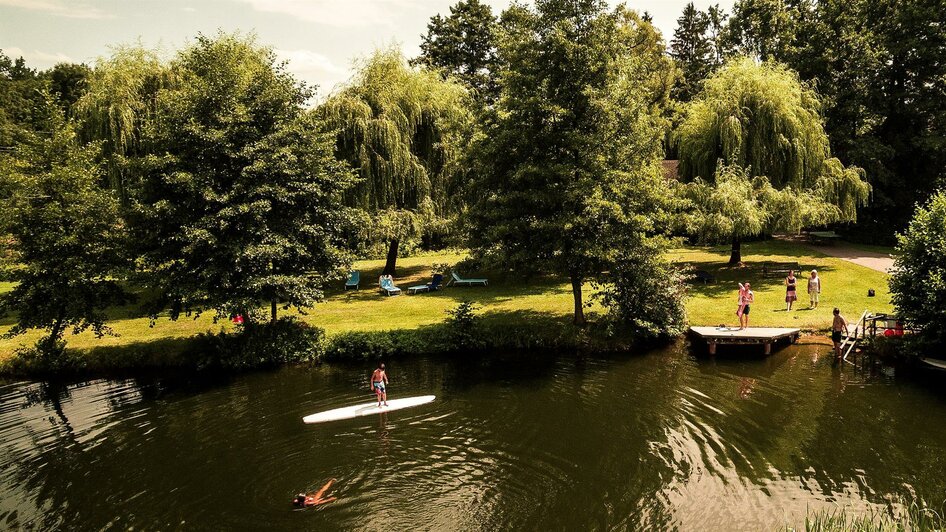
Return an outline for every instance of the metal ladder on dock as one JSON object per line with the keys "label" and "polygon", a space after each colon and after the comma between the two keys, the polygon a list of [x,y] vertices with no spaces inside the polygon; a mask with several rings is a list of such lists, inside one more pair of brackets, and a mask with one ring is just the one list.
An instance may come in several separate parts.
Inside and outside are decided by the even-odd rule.
{"label": "metal ladder on dock", "polygon": [[848,362],[848,357],[856,348],[861,340],[867,336],[867,319],[870,314],[869,310],[865,310],[856,324],[852,333],[849,329],[842,340],[840,348],[843,355],[841,360]]}

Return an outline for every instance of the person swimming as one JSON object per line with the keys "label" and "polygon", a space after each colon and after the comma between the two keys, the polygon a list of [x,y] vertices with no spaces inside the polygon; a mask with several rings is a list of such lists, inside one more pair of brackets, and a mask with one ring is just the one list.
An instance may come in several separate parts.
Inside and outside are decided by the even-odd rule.
{"label": "person swimming", "polygon": [[328,497],[323,497],[337,479],[332,478],[319,490],[313,494],[300,493],[293,499],[292,504],[297,508],[306,508],[329,503],[338,499],[334,496]]}

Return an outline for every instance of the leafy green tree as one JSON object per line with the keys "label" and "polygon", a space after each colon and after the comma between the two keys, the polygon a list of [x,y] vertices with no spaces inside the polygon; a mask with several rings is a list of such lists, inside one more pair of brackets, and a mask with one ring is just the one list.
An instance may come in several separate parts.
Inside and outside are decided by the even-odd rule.
{"label": "leafy green tree", "polygon": [[119,213],[119,204],[112,193],[99,187],[101,170],[96,163],[97,145],[80,145],[72,126],[64,120],[52,97],[47,94],[42,114],[46,116],[42,133],[33,133],[12,152],[0,154],[0,235],[10,235],[3,243],[9,249],[0,256],[11,262],[8,269],[15,285],[12,291],[0,296],[0,316],[13,311],[17,322],[5,336],[11,337],[32,329],[44,329],[47,333],[35,346],[44,356],[55,356],[64,350],[63,334],[70,327],[75,334],[91,328],[98,337],[108,333],[104,308],[125,301],[125,294],[117,282],[128,265],[125,253],[125,228]]}
{"label": "leafy green tree", "polygon": [[674,98],[681,101],[689,101],[698,91],[699,85],[709,74],[713,68],[713,59],[714,53],[713,44],[707,34],[710,22],[707,14],[695,8],[691,1],[685,7],[682,14],[677,20],[677,26],[671,44],[671,55],[675,60],[682,71],[682,76],[674,91]]}
{"label": "leafy green tree", "polygon": [[155,51],[139,46],[117,47],[110,58],[99,60],[94,70],[88,77],[86,92],[76,101],[75,114],[81,126],[80,133],[87,142],[102,142],[102,155],[107,171],[107,185],[118,193],[124,205],[128,203],[128,189],[135,186],[139,175],[134,162],[149,153],[148,148],[142,145],[143,133],[157,111],[159,90],[172,86],[172,75],[167,64]]}
{"label": "leafy green tree", "polygon": [[946,191],[940,190],[924,206],[918,206],[907,230],[899,236],[895,266],[889,282],[894,304],[900,316],[918,327],[932,345],[941,346],[946,342],[946,249]]}
{"label": "leafy green tree", "polygon": [[247,326],[253,323],[255,311],[267,303],[275,323],[278,304],[304,309],[323,297],[322,286],[348,264],[340,239],[347,222],[347,210],[339,204],[353,178],[349,170],[333,156],[333,137],[317,118],[301,109],[310,94],[288,73],[270,49],[257,46],[252,38],[223,33],[215,37],[200,36],[195,44],[182,51],[171,66],[177,84],[158,91],[154,121],[143,141],[155,155],[147,156],[142,183],[134,192],[134,234],[141,247],[141,268],[163,297],[159,309],[169,305],[172,319],[183,313],[215,310],[218,316],[243,315]]}
{"label": "leafy green tree", "polygon": [[88,86],[88,79],[92,70],[84,64],[68,63],[58,63],[52,68],[42,73],[42,77],[48,80],[50,92],[56,96],[57,100],[67,115],[71,116],[73,106],[85,92]]}
{"label": "leafy green tree", "polygon": [[539,0],[534,10],[516,4],[504,14],[500,48],[502,91],[494,121],[488,124],[477,147],[480,155],[469,216],[471,246],[477,255],[510,268],[538,269],[568,275],[573,289],[575,324],[585,324],[582,284],[612,266],[618,249],[646,241],[658,228],[663,186],[661,179],[662,140],[666,125],[664,111],[676,73],[657,31],[637,14],[621,7],[610,13],[603,2],[571,0]]}
{"label": "leafy green tree", "polygon": [[0,150],[9,150],[17,143],[28,140],[30,132],[41,129],[45,116],[44,111],[34,118],[34,110],[44,110],[45,96],[42,81],[37,75],[35,70],[29,68],[22,57],[15,59],[6,56],[0,49]]}
{"label": "leafy green tree", "polygon": [[712,62],[714,70],[723,64],[727,54],[725,35],[725,30],[729,16],[717,3],[708,7],[706,12],[707,24],[707,35],[713,50]]}
{"label": "leafy green tree", "polygon": [[[786,231],[799,229],[804,226],[856,221],[857,207],[867,201],[870,189],[860,168],[845,168],[837,159],[830,157],[830,147],[819,112],[820,103],[814,91],[799,81],[798,76],[782,65],[771,63],[758,64],[750,58],[739,58],[732,61],[704,83],[703,91],[687,107],[684,120],[674,134],[680,156],[680,173],[685,182],[701,178],[697,188],[706,186],[704,181],[733,174],[720,171],[721,165],[739,167],[749,178],[764,177],[766,182],[753,184],[751,189],[785,191],[791,196],[805,199],[803,206],[794,201],[767,201],[762,206],[772,212],[731,220],[736,226],[735,231],[721,230],[719,223],[709,224],[696,233],[715,239],[731,236],[733,245],[730,263],[741,262],[741,238],[775,228]],[[702,196],[708,203],[702,207],[710,221],[743,212],[739,209],[728,211],[717,207],[738,204],[746,199],[748,180],[740,180],[741,186],[720,187],[715,193],[703,192]],[[766,219],[767,223],[749,223],[753,219]],[[693,194],[690,199],[699,200],[700,194]]]}
{"label": "leafy green tree", "polygon": [[804,0],[799,1],[771,0],[737,0],[733,8],[733,12],[726,27],[726,47],[733,50],[738,54],[747,55],[763,60],[787,61],[795,51],[797,26],[802,14],[809,3]]}
{"label": "leafy green tree", "polygon": [[612,333],[624,333],[636,338],[655,338],[676,336],[684,333],[687,321],[685,302],[687,285],[682,271],[665,258],[664,247],[654,240],[647,240],[638,245],[619,250],[609,274],[609,282],[600,284],[599,292],[595,295],[608,310],[607,320]]}
{"label": "leafy green tree", "polygon": [[[866,129],[870,134],[857,139],[860,155],[879,155],[881,178],[878,183],[878,211],[870,213],[889,228],[904,227],[916,199],[928,197],[946,181],[946,61],[943,54],[946,49],[946,26],[943,22],[944,5],[939,0],[882,0],[864,5],[866,12],[865,28],[872,37],[872,43],[882,51],[876,77],[868,86],[866,105],[879,113],[881,119],[851,132],[858,134]],[[851,125],[840,126],[852,130]]]}
{"label": "leafy green tree", "polygon": [[472,117],[469,93],[460,83],[442,79],[435,71],[411,69],[397,48],[377,52],[359,65],[358,73],[352,82],[320,106],[317,114],[337,131],[336,154],[357,170],[361,181],[347,195],[348,204],[363,210],[371,217],[369,234],[389,245],[384,274],[395,275],[399,243],[431,230],[456,211],[457,203],[452,191],[455,178],[459,173],[463,144],[468,135]]}
{"label": "leafy green tree", "polygon": [[427,33],[422,36],[421,55],[410,62],[415,66],[420,65],[440,70],[462,81],[473,90],[474,97],[489,104],[493,103],[498,95],[498,87],[496,77],[497,66],[496,47],[497,19],[494,15],[490,6],[477,0],[462,0],[450,8],[450,14],[447,18],[440,15],[433,16],[428,24]]}

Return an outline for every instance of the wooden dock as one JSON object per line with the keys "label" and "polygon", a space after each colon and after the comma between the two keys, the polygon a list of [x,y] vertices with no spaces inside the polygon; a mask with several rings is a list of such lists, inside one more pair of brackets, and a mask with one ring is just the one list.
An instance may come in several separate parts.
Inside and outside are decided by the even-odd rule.
{"label": "wooden dock", "polygon": [[718,345],[763,345],[766,356],[771,353],[772,345],[781,341],[795,342],[800,335],[800,330],[796,328],[772,328],[752,327],[742,330],[737,327],[690,327],[690,333],[706,342],[710,355],[715,355]]}

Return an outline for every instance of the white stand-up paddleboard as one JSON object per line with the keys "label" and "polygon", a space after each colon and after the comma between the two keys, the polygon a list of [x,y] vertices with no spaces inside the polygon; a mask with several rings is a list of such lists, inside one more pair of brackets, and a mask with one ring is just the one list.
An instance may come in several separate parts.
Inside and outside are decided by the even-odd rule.
{"label": "white stand-up paddleboard", "polygon": [[377,401],[369,403],[334,409],[310,415],[303,418],[304,423],[308,424],[312,424],[353,418],[392,411],[421,405],[429,403],[435,400],[435,395],[429,395],[399,399],[389,400],[387,406],[378,407]]}

